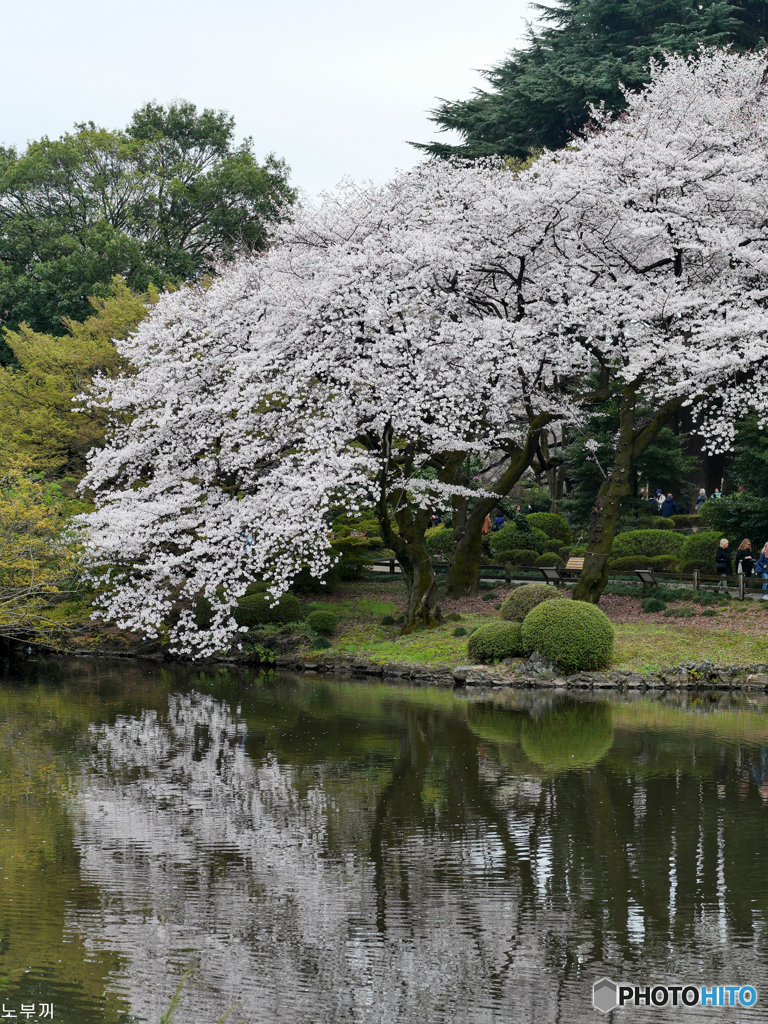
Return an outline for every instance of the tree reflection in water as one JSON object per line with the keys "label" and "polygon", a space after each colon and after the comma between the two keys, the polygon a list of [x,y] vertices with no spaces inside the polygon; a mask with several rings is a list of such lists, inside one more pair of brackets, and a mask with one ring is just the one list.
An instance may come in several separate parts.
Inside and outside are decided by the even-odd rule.
{"label": "tree reflection in water", "polygon": [[[767,987],[768,880],[763,864],[768,842],[768,720],[759,707],[702,713],[660,702],[587,702],[521,694],[503,706],[465,702],[448,694],[284,678],[186,677],[180,669],[91,716],[89,740],[68,805],[82,878],[101,898],[70,910],[68,926],[94,954],[114,950],[123,966],[115,974],[137,1020],[154,1022],[183,968],[198,967],[179,1020],[210,1021],[236,1002],[245,1021],[578,1021],[591,1018],[591,984],[603,974],[629,980],[753,982]],[[672,1009],[654,1011],[654,1021],[674,1019]]]}

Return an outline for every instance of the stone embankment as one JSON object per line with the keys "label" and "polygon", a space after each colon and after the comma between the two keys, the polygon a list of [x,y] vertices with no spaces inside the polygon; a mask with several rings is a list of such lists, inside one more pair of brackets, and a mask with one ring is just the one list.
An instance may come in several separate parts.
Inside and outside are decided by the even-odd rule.
{"label": "stone embankment", "polygon": [[563,675],[552,665],[535,655],[526,661],[510,660],[495,665],[431,666],[403,663],[374,663],[349,655],[324,656],[310,654],[298,655],[290,654],[277,657],[275,667],[287,670],[325,674],[363,676],[407,680],[420,685],[449,688],[490,687],[639,690],[680,689],[711,689],[768,691],[768,665],[720,666],[708,661],[691,661],[679,666],[648,673],[614,670]]}

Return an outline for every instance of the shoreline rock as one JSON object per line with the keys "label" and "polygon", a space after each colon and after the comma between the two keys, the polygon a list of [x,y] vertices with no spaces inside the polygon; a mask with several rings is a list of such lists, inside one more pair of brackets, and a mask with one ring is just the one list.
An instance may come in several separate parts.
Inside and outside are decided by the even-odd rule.
{"label": "shoreline rock", "polygon": [[[327,654],[311,651],[277,654],[273,661],[263,662],[253,655],[238,652],[205,659],[170,658],[157,643],[118,646],[109,644],[96,649],[77,649],[64,653],[43,655],[50,657],[124,658],[160,661],[172,660],[180,664],[250,666],[267,670],[281,670],[343,676],[401,680],[420,685],[459,690],[477,688],[608,690],[625,691],[714,689],[768,692],[768,663],[756,663],[743,666],[722,666],[706,660],[690,661],[645,674],[630,670],[607,670],[564,675],[536,653],[525,661],[509,659],[495,665],[427,665],[403,662],[379,663],[351,654]],[[36,648],[35,658],[44,653]]]}

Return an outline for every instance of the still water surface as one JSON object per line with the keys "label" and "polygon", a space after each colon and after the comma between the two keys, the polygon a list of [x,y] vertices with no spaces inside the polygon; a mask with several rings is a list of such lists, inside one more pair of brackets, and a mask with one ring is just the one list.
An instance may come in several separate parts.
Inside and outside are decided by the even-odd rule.
{"label": "still water surface", "polygon": [[577,1022],[604,1019],[591,1008],[591,984],[603,975],[633,982],[755,984],[762,996],[753,1010],[624,1010],[611,1015],[620,1021],[768,1021],[768,710],[764,698],[579,700],[532,691],[483,703],[440,692],[292,677],[111,662],[70,661],[44,664],[7,664],[0,699],[0,995],[6,1009],[53,1002],[57,1024],[157,1024],[183,972],[192,969],[176,1019],[179,1024],[212,1024],[231,1006],[246,1024]]}

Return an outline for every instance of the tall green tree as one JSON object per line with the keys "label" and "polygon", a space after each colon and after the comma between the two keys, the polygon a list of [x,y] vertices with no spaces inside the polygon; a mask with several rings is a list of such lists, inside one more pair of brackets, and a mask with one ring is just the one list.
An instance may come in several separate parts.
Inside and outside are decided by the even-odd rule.
{"label": "tall green tree", "polygon": [[462,141],[456,145],[439,142],[415,145],[436,156],[477,157],[498,154],[521,158],[539,148],[559,149],[587,122],[590,104],[605,103],[610,110],[621,110],[625,104],[621,86],[634,90],[648,82],[650,58],[663,59],[663,52],[693,53],[701,45],[730,45],[739,50],[758,48],[768,36],[768,0],[562,0],[556,7],[532,4],[540,19],[539,28],[529,28],[527,47],[511,51],[507,58],[483,73],[490,86],[467,100],[445,101],[432,112],[431,120],[443,131],[458,131]]}
{"label": "tall green tree", "polygon": [[[251,138],[236,144],[234,119],[225,112],[198,110],[193,103],[182,101],[167,106],[148,104],[136,111],[125,131],[108,131],[88,122],[56,140],[42,138],[20,153],[12,148],[0,149],[0,325],[15,331],[25,321],[33,330],[60,336],[68,331],[64,319],[83,320],[93,312],[88,298],[108,293],[114,276],[119,274],[133,292],[189,280],[208,272],[214,264],[263,247],[270,224],[279,219],[293,198],[286,165],[271,155],[261,164],[255,159]],[[7,348],[0,360],[9,361]]]}

